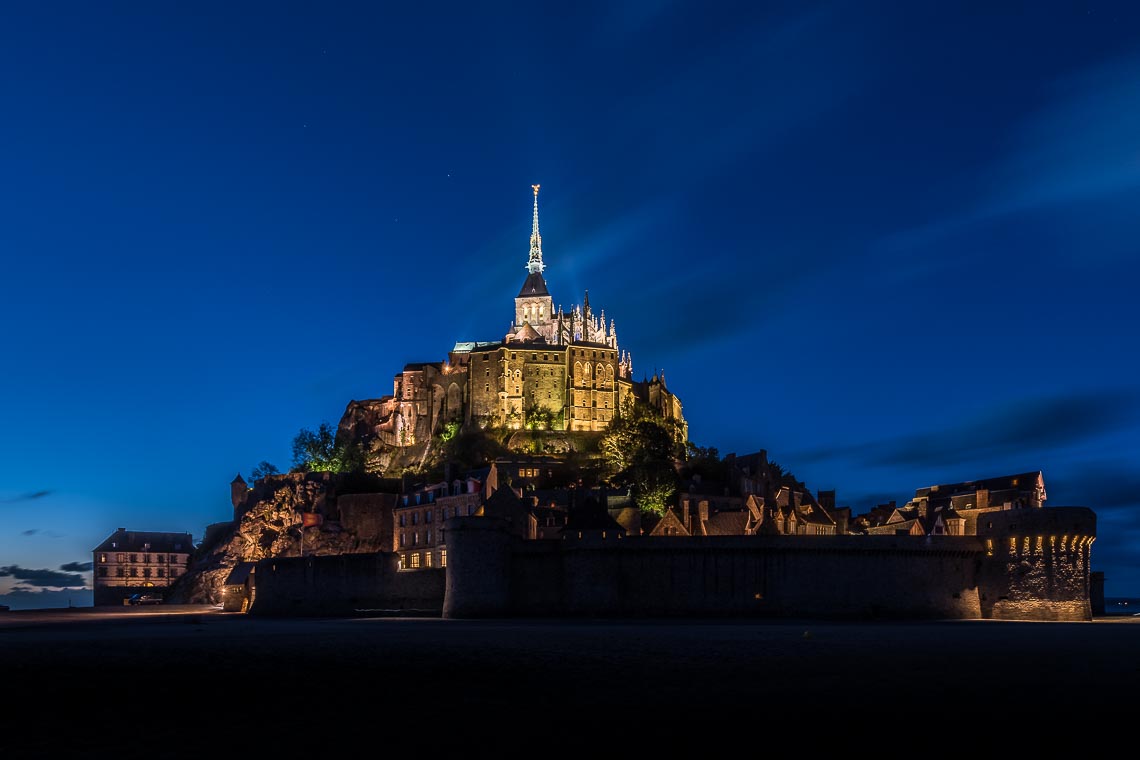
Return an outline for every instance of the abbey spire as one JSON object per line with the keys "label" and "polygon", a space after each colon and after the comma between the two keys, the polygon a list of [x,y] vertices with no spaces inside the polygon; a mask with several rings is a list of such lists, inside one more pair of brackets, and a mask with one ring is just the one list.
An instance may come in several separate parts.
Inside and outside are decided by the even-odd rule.
{"label": "abbey spire", "polygon": [[535,183],[532,187],[534,195],[532,230],[530,241],[530,251],[528,265],[528,270],[531,274],[544,272],[544,265],[542,259],[541,236],[539,230],[538,210],[537,199],[540,185]]}

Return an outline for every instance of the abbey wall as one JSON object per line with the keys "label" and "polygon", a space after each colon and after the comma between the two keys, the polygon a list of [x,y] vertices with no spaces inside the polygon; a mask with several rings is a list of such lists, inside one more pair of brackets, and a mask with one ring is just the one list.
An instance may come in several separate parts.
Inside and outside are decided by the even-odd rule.
{"label": "abbey wall", "polygon": [[661,616],[724,616],[913,619],[1091,620],[1089,547],[1095,536],[1095,515],[1085,507],[1059,507],[996,515],[992,525],[977,536],[768,536],[654,537],[585,531],[558,539],[521,541],[504,520],[486,516],[454,517],[446,522],[448,557],[446,569],[400,570],[396,553],[261,560],[252,614],[350,614],[375,609],[462,618],[515,616],[616,617]]}

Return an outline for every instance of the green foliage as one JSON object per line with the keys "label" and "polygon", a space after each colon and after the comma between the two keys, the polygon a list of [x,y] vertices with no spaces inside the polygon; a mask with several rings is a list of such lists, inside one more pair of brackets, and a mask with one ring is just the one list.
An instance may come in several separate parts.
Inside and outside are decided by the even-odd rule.
{"label": "green foliage", "polygon": [[251,477],[252,481],[259,480],[267,476],[279,474],[278,468],[274,465],[264,460],[263,460],[251,470]]}
{"label": "green foliage", "polygon": [[531,430],[548,430],[553,427],[554,419],[554,415],[550,410],[543,407],[538,407],[527,411],[525,427]]}
{"label": "green foliage", "polygon": [[341,441],[337,441],[335,432],[328,422],[322,422],[316,431],[302,428],[292,442],[293,472],[357,472],[364,470],[364,453],[360,444]]}
{"label": "green foliage", "polygon": [[451,421],[444,424],[442,429],[439,435],[442,442],[445,443],[449,442],[455,438],[461,428],[461,424],[456,421]]}
{"label": "green foliage", "polygon": [[677,426],[673,421],[664,419],[645,404],[630,397],[621,414],[612,424],[600,443],[604,475],[613,485],[630,485],[635,501],[641,510],[660,515],[673,503],[678,481],[676,465],[678,459]]}

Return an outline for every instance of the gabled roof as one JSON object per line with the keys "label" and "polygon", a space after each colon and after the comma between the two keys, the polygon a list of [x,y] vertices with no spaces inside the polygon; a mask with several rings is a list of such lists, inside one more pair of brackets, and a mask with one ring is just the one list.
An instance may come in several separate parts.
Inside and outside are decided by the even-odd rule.
{"label": "gabled roof", "polygon": [[515,333],[513,337],[515,341],[526,343],[542,341],[545,342],[545,338],[528,322],[525,322]]}
{"label": "gabled roof", "polygon": [[546,283],[543,275],[539,272],[532,272],[527,276],[519,293],[519,297],[544,296],[549,296]]}
{"label": "gabled roof", "polygon": [[123,551],[167,553],[193,553],[194,547],[191,534],[187,533],[128,531],[124,528],[120,528],[92,551],[98,552]]}
{"label": "gabled roof", "polygon": [[711,515],[702,523],[702,531],[704,535],[712,536],[735,535],[747,535],[746,529],[751,514],[746,510],[734,510],[732,511],[722,511]]}

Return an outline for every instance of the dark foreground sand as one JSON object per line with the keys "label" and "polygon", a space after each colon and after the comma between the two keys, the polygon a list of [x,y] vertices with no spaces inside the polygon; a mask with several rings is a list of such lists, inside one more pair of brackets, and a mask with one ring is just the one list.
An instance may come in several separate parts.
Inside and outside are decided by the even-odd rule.
{"label": "dark foreground sand", "polygon": [[329,757],[366,755],[423,760],[445,755],[477,758],[633,754],[715,758],[744,746],[748,755],[786,754],[787,740],[809,752],[862,752],[871,744],[879,755],[1009,751],[1103,747],[1104,736],[1118,728],[1133,737],[1140,718],[1140,618],[1107,618],[1088,623],[1016,623],[985,621],[865,623],[733,620],[499,620],[457,621],[413,618],[271,619],[221,613],[214,608],[127,609],[112,615],[7,613],[0,620],[0,757]]}

